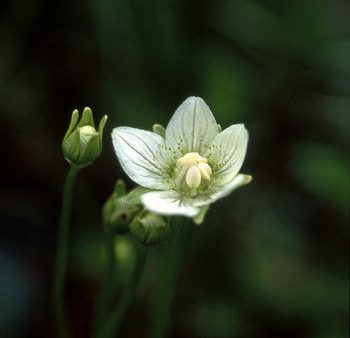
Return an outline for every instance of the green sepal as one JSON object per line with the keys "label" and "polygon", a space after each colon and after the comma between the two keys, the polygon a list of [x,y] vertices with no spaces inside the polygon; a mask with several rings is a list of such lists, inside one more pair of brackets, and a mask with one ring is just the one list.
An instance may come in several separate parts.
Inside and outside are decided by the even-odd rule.
{"label": "green sepal", "polygon": [[79,166],[79,154],[80,156],[82,150],[80,144],[80,135],[78,130],[74,130],[72,133],[65,138],[62,144],[62,149],[66,159],[69,163]]}
{"label": "green sepal", "polygon": [[120,197],[126,195],[127,193],[126,186],[125,182],[121,179],[117,180],[115,185],[113,193]]}
{"label": "green sepal", "polygon": [[134,205],[141,204],[141,196],[146,193],[153,191],[155,191],[151,189],[142,187],[137,187],[129,192],[126,197],[125,201],[127,204]]}
{"label": "green sepal", "polygon": [[158,124],[154,124],[152,128],[153,132],[164,138],[165,138],[166,130],[162,125]]}
{"label": "green sepal", "polygon": [[65,133],[64,140],[70,135],[76,126],[79,118],[79,113],[77,109],[76,109],[72,112],[71,119],[67,132]]}
{"label": "green sepal", "polygon": [[81,158],[82,166],[86,166],[94,162],[101,153],[100,140],[100,135],[98,134],[91,138],[85,146],[83,144],[81,147],[81,151],[83,154]]}
{"label": "green sepal", "polygon": [[100,134],[99,140],[100,146],[102,150],[103,140],[103,134],[104,130],[108,117],[107,115],[104,115],[100,121],[99,123],[98,130],[99,136]]}
{"label": "green sepal", "polygon": [[94,128],[95,128],[95,124],[94,122],[92,110],[88,107],[85,107],[83,111],[82,116],[77,126],[80,127],[87,126],[91,126]]}
{"label": "green sepal", "polygon": [[209,205],[207,205],[202,207],[201,206],[199,213],[195,216],[192,218],[194,223],[197,225],[201,225],[203,222],[205,218],[207,212],[209,208]]}

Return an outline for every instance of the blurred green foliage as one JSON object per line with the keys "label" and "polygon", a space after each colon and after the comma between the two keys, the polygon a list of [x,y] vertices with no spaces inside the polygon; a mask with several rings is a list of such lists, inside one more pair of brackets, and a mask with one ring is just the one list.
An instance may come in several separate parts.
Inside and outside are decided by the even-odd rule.
{"label": "blurred green foliage", "polygon": [[[235,123],[244,123],[251,134],[247,157],[242,171],[255,177],[252,183],[212,206],[203,225],[196,228],[194,239],[185,257],[172,312],[170,337],[269,337],[344,338],[348,336],[349,291],[348,280],[349,162],[348,151],[350,99],[350,52],[349,3],[344,1],[318,0],[253,0],[185,1],[99,0],[62,2],[11,0],[0,4],[0,110],[1,124],[0,291],[0,337],[52,337],[49,306],[57,222],[63,178],[67,167],[59,148],[72,110],[90,105],[98,118],[108,113],[110,119],[105,132],[104,151],[100,159],[79,177],[75,204],[68,297],[77,337],[89,337],[94,301],[103,255],[100,249],[102,235],[101,208],[117,178],[127,179],[115,158],[109,137],[112,127],[120,125],[149,129],[155,123],[166,124],[177,106],[188,96],[195,95],[205,98],[223,128]],[[141,337],[148,328],[149,305],[159,271],[156,247],[149,257],[142,287],[123,327],[122,337]],[[125,268],[123,255],[118,272],[122,275]],[[122,276],[115,282],[116,286],[124,280]]]}

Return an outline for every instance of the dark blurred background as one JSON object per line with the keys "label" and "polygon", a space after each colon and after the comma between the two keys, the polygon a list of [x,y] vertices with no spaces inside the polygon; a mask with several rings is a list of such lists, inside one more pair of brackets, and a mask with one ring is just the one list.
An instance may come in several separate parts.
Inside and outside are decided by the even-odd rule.
{"label": "dark blurred background", "polygon": [[[68,286],[69,301],[77,337],[89,337],[91,319],[101,266],[101,206],[111,192],[116,179],[123,177],[131,188],[132,183],[121,170],[111,145],[110,134],[113,127],[124,125],[148,129],[156,122],[166,124],[178,105],[189,95],[204,97],[223,128],[235,123],[245,123],[250,135],[248,153],[242,171],[255,177],[253,182],[212,206],[203,225],[196,228],[192,243],[184,258],[171,317],[170,337],[246,338],[257,337],[343,338],[348,336],[349,158],[347,152],[349,132],[350,95],[350,10],[348,1],[327,0],[254,0],[183,1],[175,0],[104,0],[74,1],[15,0],[0,2],[0,114],[1,118],[0,261],[0,337],[53,337],[50,301],[57,228],[63,182],[68,166],[61,153],[61,142],[74,108],[92,107],[96,120],[108,113],[104,152],[96,163],[82,171],[78,178],[72,228],[70,268]],[[144,337],[148,326],[149,304],[152,297],[153,275],[157,275],[157,248],[149,258],[142,286],[122,328],[122,337]],[[128,241],[115,245],[121,256],[127,252]]]}

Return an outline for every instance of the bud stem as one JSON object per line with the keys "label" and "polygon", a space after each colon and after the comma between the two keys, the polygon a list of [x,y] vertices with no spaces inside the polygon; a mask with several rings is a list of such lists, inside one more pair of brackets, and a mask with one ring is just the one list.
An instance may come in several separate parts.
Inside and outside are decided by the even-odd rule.
{"label": "bud stem", "polygon": [[79,168],[72,165],[67,174],[64,185],[62,204],[59,224],[57,245],[56,258],[56,264],[54,286],[54,307],[57,330],[57,336],[60,337],[65,338],[69,337],[69,330],[64,302],[64,290],[66,277],[68,252],[69,234],[69,229],[71,217],[72,200],[75,181]]}

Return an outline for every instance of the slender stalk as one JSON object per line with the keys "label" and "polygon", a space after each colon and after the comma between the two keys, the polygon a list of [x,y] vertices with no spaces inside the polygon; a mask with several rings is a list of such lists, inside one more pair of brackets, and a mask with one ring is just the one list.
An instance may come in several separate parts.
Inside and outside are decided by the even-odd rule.
{"label": "slender stalk", "polygon": [[116,307],[113,312],[109,315],[99,333],[98,338],[112,338],[116,337],[122,323],[122,321],[132,301],[143,272],[144,267],[147,255],[147,249],[137,244],[137,255],[136,260],[133,271],[131,274],[131,277],[122,293],[119,301]]}
{"label": "slender stalk", "polygon": [[[150,337],[155,338],[162,338],[166,337],[169,323],[170,321],[171,307],[174,296],[183,255],[192,237],[193,229],[193,224],[189,222],[183,222],[183,224],[177,224],[172,226],[172,239],[168,246],[164,248],[164,252],[161,258],[160,265],[160,271],[159,276],[161,276],[160,280],[158,280],[158,285],[151,304],[151,314]],[[171,222],[169,218],[169,223]]]}
{"label": "slender stalk", "polygon": [[57,330],[57,336],[60,337],[65,338],[69,337],[69,331],[64,302],[64,290],[66,277],[68,253],[69,232],[74,185],[79,168],[72,165],[67,174],[64,185],[62,204],[60,218],[58,233],[55,276],[54,285],[54,307]]}
{"label": "slender stalk", "polygon": [[[111,296],[111,289],[113,278],[113,273],[115,269],[115,263],[114,240],[114,235],[112,234],[105,233],[104,238],[104,243],[106,258],[105,263],[103,269],[99,298],[97,303],[95,325],[95,331],[98,332],[99,328],[102,324],[103,318],[105,318],[109,308]],[[112,290],[115,292],[115,289]]]}

